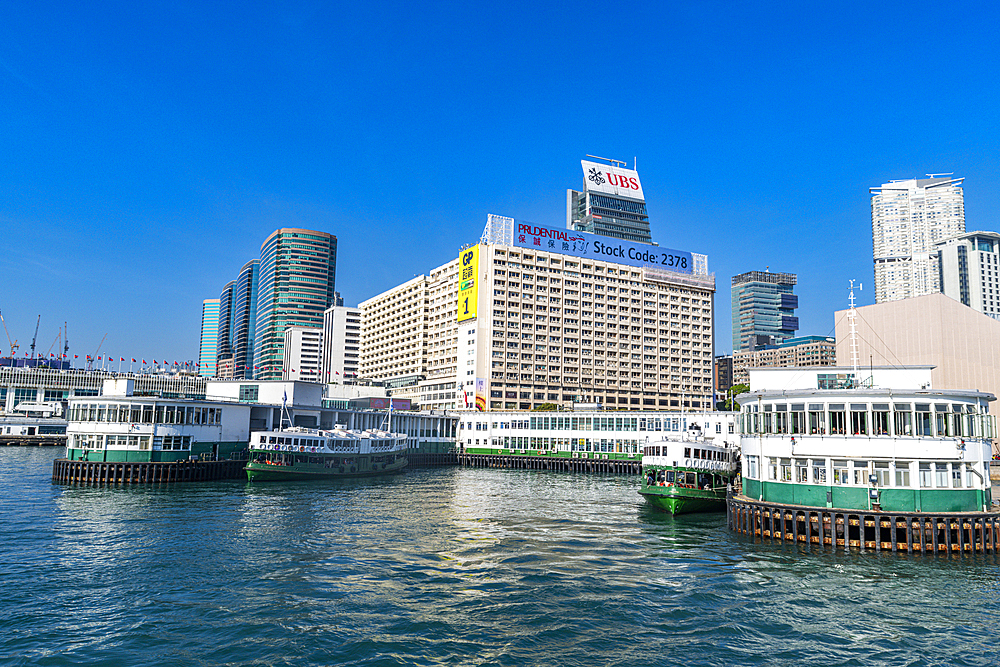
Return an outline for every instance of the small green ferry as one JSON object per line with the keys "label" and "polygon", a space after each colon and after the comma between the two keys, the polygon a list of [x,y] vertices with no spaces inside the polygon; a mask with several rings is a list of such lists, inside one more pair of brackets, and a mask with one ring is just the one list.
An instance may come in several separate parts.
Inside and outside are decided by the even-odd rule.
{"label": "small green ferry", "polygon": [[642,486],[639,492],[653,508],[676,515],[680,514],[726,510],[727,487],[733,484],[737,473],[739,456],[736,447],[724,442],[717,443],[708,441],[702,437],[700,429],[693,428],[680,440],[661,440],[643,446],[642,469]]}
{"label": "small green ferry", "polygon": [[252,433],[249,447],[250,457],[245,470],[250,481],[266,481],[370,476],[392,474],[402,471],[407,465],[407,435],[375,429],[357,431],[338,425],[332,430],[322,430],[293,427],[270,431]]}

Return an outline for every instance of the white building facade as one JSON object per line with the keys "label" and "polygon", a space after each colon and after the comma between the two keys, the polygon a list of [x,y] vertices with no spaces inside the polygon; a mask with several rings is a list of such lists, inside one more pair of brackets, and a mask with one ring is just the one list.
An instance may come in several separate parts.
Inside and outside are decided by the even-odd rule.
{"label": "white building facade", "polygon": [[914,179],[893,181],[870,189],[871,197],[873,251],[876,303],[882,303],[941,291],[936,243],[965,232],[964,197],[962,186],[964,178],[954,178],[950,176],[929,175],[927,179]]}
{"label": "white building facade", "polygon": [[946,295],[966,305],[995,319],[1000,319],[1000,233],[978,231],[957,236],[938,243],[939,263],[941,291]]}
{"label": "white building facade", "polygon": [[359,370],[361,327],[361,309],[342,306],[334,306],[324,311],[324,324],[322,338],[322,349],[320,378],[323,383],[340,383],[346,378],[356,378]]}
{"label": "white building facade", "polygon": [[[699,409],[712,406],[713,313],[714,277],[708,273],[705,256],[563,230],[545,228],[491,215],[480,243],[462,251],[460,258],[362,303],[361,376],[411,385],[391,393],[418,401],[423,408],[479,408],[483,410],[531,410],[549,402],[569,407],[576,402],[597,402],[609,408],[659,410]],[[515,225],[539,234],[521,234]]]}
{"label": "white building facade", "polygon": [[323,329],[307,327],[292,326],[285,329],[283,343],[283,360],[282,379],[286,381],[297,381],[320,382],[321,358],[323,333]]}

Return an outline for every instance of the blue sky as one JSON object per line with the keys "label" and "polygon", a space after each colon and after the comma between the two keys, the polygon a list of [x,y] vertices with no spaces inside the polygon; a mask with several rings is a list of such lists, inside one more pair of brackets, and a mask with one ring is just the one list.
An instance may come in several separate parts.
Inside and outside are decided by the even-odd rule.
{"label": "blue sky", "polygon": [[68,320],[71,354],[93,354],[106,333],[102,354],[176,360],[197,358],[201,299],[214,298],[276,227],[293,226],[326,230],[339,237],[338,289],[352,305],[447,261],[480,235],[488,212],[559,228],[565,224],[565,189],[581,186],[580,160],[586,153],[638,162],[655,239],[663,246],[707,254],[717,279],[716,352],[730,350],[730,276],[751,269],[798,273],[801,334],[833,335],[833,312],[846,306],[849,278],[862,281],[861,305],[873,301],[869,186],[940,171],[965,177],[967,229],[997,230],[1000,195],[998,62],[996,5],[737,3],[304,3],[277,3],[7,4],[0,12],[0,307],[13,336],[26,349],[40,313],[38,349],[46,353]]}

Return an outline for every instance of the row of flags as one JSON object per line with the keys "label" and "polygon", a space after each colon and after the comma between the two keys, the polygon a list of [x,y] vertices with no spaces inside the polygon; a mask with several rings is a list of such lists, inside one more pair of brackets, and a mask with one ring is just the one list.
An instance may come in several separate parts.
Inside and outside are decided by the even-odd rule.
{"label": "row of flags", "polygon": [[[98,356],[85,355],[85,361],[92,362],[115,363],[117,360],[120,364],[125,362],[127,358],[121,357],[117,358],[109,355],[96,355]],[[180,362],[174,360],[172,363],[165,359],[162,362],[163,365],[195,369],[201,369],[202,363],[190,361]],[[67,354],[56,355],[50,352],[47,358],[61,360],[70,359]],[[261,367],[256,365],[252,367],[255,371],[262,370],[267,371],[272,369],[268,366]],[[35,356],[40,360],[46,360],[45,354],[40,353]],[[129,358],[132,364],[139,363],[138,358]],[[161,362],[153,358],[152,363],[155,366],[159,366]],[[206,369],[216,366],[216,364],[210,363],[206,363]],[[143,358],[140,363],[145,366],[149,363]],[[235,370],[241,370],[247,368],[243,366],[236,366]],[[29,353],[25,351],[24,355],[27,359],[32,357]],[[72,359],[79,359],[79,355],[72,355]],[[341,375],[338,370],[333,372],[338,376]],[[291,372],[296,372],[296,369],[290,369]]]}

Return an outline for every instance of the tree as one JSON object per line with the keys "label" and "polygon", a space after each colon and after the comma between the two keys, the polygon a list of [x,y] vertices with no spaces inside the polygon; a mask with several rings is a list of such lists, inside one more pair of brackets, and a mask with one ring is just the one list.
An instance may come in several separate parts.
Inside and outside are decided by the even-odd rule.
{"label": "tree", "polygon": [[727,399],[723,403],[723,410],[728,411],[739,411],[740,405],[734,400],[736,396],[750,391],[750,388],[748,384],[738,384],[731,387],[727,392]]}
{"label": "tree", "polygon": [[558,410],[557,404],[553,403],[543,403],[534,408],[532,411],[554,411]]}

